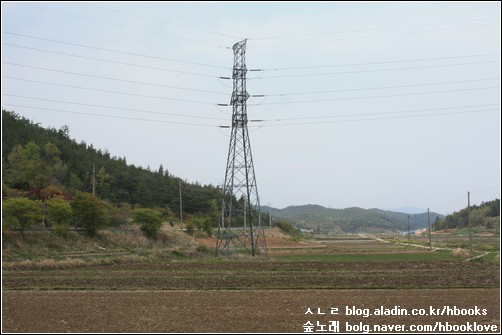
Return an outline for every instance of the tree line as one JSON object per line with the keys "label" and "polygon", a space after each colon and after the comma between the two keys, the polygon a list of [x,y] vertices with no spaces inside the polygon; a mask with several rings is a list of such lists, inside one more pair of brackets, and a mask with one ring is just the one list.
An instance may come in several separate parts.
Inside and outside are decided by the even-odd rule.
{"label": "tree line", "polygon": [[452,214],[448,215],[442,219],[439,219],[434,222],[434,230],[440,230],[456,228],[463,228],[468,227],[469,219],[471,226],[483,226],[489,229],[496,229],[500,219],[500,199],[496,199],[491,201],[481,203],[478,207],[477,205],[470,206],[470,210],[466,208]]}
{"label": "tree line", "polygon": [[69,130],[66,125],[58,129],[52,128],[43,128],[14,112],[2,110],[3,125],[2,134],[3,147],[2,164],[4,175],[4,186],[19,190],[37,192],[50,187],[56,188],[70,195],[75,195],[78,191],[91,193],[93,189],[93,164],[95,168],[95,194],[101,198],[116,204],[127,203],[133,206],[139,205],[143,207],[167,207],[174,212],[179,212],[180,205],[179,190],[180,183],[183,193],[183,211],[187,213],[206,212],[212,210],[210,202],[221,199],[221,189],[212,185],[202,185],[198,183],[190,183],[172,175],[161,164],[157,170],[127,164],[126,158],[111,156],[107,150],[96,149],[92,144],[88,144],[83,141],[79,143],[69,137]]}
{"label": "tree line", "polygon": [[[21,232],[38,221],[48,228],[63,231],[72,225],[84,229],[92,236],[98,228],[109,225],[119,226],[133,219],[138,224],[143,224],[142,229],[148,235],[152,227],[146,227],[145,222],[150,222],[155,228],[160,220],[172,221],[183,216],[191,229],[198,228],[209,233],[218,223],[218,207],[221,197],[221,189],[212,185],[202,185],[198,183],[190,183],[172,175],[161,164],[157,170],[127,164],[126,158],[111,156],[107,150],[97,149],[83,141],[79,143],[69,137],[69,129],[66,125],[59,129],[42,127],[12,111],[2,110],[2,191],[4,218],[7,224],[15,225]],[[182,213],[180,213],[180,186],[182,191]],[[90,227],[92,221],[97,227]],[[92,212],[98,216],[92,217]]]}

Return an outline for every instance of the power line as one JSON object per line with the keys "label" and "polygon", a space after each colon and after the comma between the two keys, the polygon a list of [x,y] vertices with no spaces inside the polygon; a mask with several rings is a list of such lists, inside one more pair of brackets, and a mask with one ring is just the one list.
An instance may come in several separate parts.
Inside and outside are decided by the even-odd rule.
{"label": "power line", "polygon": [[65,71],[61,70],[46,68],[14,63],[6,62],[1,62],[4,64],[16,66],[41,70],[54,72],[67,74],[95,78],[116,81],[131,83],[158,87],[162,87],[183,90],[215,94],[224,95],[228,95],[228,93],[225,93],[213,91],[186,88],[175,86],[145,82],[136,81],[102,76],[81,73]]}
{"label": "power line", "polygon": [[389,86],[385,86],[365,88],[357,88],[337,90],[316,91],[306,92],[284,93],[267,94],[259,95],[251,95],[251,97],[264,97],[283,96],[298,95],[319,94],[341,92],[347,92],[356,91],[371,90],[386,89],[401,88],[423,86],[430,86],[437,85],[452,84],[472,82],[486,81],[495,80],[500,80],[500,78],[487,78],[483,79],[477,79],[463,80],[442,82],[438,82],[418,84],[412,84]]}
{"label": "power line", "polygon": [[423,95],[428,94],[436,94],[447,93],[468,91],[488,89],[499,88],[498,86],[488,86],[490,87],[469,88],[452,90],[434,91],[424,92],[402,93],[398,94],[378,95],[358,97],[350,97],[340,98],[324,99],[310,100],[290,101],[276,102],[264,103],[249,105],[247,106],[255,106],[270,105],[283,104],[302,103],[325,102],[333,101],[350,100],[355,100],[375,98],[381,98],[401,96]]}
{"label": "power line", "polygon": [[[380,89],[401,88],[408,87],[425,86],[438,85],[485,81],[494,80],[498,80],[501,78],[487,78],[483,79],[476,79],[453,81],[416,84],[412,84],[391,86],[387,86],[364,88],[357,88],[338,90],[315,91],[307,92],[285,93],[281,93],[258,95],[252,95],[252,97],[268,97],[279,96],[300,95],[317,94],[354,91],[371,90]],[[228,93],[180,87],[153,83],[136,81],[88,74],[72,72],[28,65],[8,62],[1,62],[4,64],[15,66],[35,69],[54,72],[88,77],[109,80],[131,83],[160,87],[199,92],[223,95],[227,95]]]}
{"label": "power line", "polygon": [[[324,121],[296,123],[276,124],[269,125],[267,124],[262,125],[258,128],[264,127],[291,126],[307,125],[333,123],[345,123],[369,121],[412,118],[421,117],[441,116],[484,112],[491,111],[499,111],[499,109],[485,109],[481,110],[452,112],[439,113],[414,115],[373,118],[369,118],[346,120]],[[112,118],[130,120],[163,123],[169,123],[183,125],[225,128],[229,128],[229,126],[214,125],[179,122],[160,120],[127,117],[111,115],[82,112],[78,112],[59,109],[47,108],[6,103],[2,105],[9,106],[20,107],[27,108],[58,112],[94,116]],[[280,120],[250,120],[252,121],[261,122],[278,121]],[[376,114],[385,114],[383,113],[373,113]],[[111,108],[110,106],[105,108]],[[387,113],[393,113],[392,111]]]}
{"label": "power line", "polygon": [[472,28],[476,28],[497,25],[494,23],[492,24],[483,24],[471,26],[459,27],[447,28],[437,29],[418,31],[409,32],[395,33],[379,35],[368,36],[352,37],[339,38],[322,40],[313,40],[309,39],[308,41],[300,42],[293,42],[280,44],[258,45],[253,46],[253,48],[266,47],[277,47],[298,45],[313,44],[330,42],[344,40],[350,40],[367,39],[397,36],[426,33],[441,31],[446,31],[463,29]]}
{"label": "power line", "polygon": [[[490,87],[471,88],[439,91],[419,92],[382,95],[378,95],[358,97],[351,97],[327,99],[307,100],[291,101],[275,102],[254,104],[248,106],[256,106],[280,104],[303,103],[322,102],[346,100],[356,100],[374,98],[380,98],[400,96],[447,93],[456,92],[497,88],[499,86],[488,86]],[[2,78],[49,85],[72,88],[108,93],[142,97],[167,100],[192,103],[214,105],[218,105],[216,103],[201,101],[181,99],[163,97],[146,95],[116,91],[92,88],[72,85],[55,83],[41,81],[9,76],[2,76]]]}
{"label": "power line", "polygon": [[163,97],[146,95],[116,91],[92,88],[72,85],[55,83],[27,79],[15,77],[7,76],[2,76],[2,78],[22,81],[43,84],[71,88],[87,90],[108,93],[126,95],[131,96],[144,97],[149,98],[166,100],[192,103],[212,105],[217,105],[215,103],[200,101],[181,99]]}
{"label": "power line", "polygon": [[[497,106],[500,106],[500,104],[485,104],[481,105],[468,105],[460,106],[444,107],[423,109],[403,110],[398,111],[382,112],[366,113],[346,114],[323,116],[300,117],[292,118],[270,119],[265,119],[260,121],[267,122],[279,122],[295,120],[303,120],[320,119],[339,118],[343,117],[366,116],[382,115],[393,114],[401,114],[423,112],[435,111],[446,110],[458,109],[473,108],[485,108]],[[492,108],[488,110],[493,110]]]}
{"label": "power line", "polygon": [[196,126],[209,127],[218,127],[217,125],[199,124],[182,122],[178,122],[161,120],[146,119],[130,117],[118,116],[113,115],[99,114],[83,112],[78,112],[58,109],[37,107],[33,106],[20,105],[16,104],[3,103],[4,105],[18,107],[36,109],[41,110],[58,112],[74,114],[94,116],[101,117],[130,120],[139,121],[143,121],[161,123],[166,123],[182,125]]}
{"label": "power line", "polygon": [[142,54],[118,50],[87,45],[57,40],[40,37],[22,34],[3,31],[3,33],[11,35],[19,36],[32,39],[47,41],[55,43],[74,46],[96,50],[122,54],[136,56],[153,59],[193,65],[203,66],[208,67],[228,70],[228,68],[226,67],[209,64],[179,60],[175,59],[156,56]]}
{"label": "power line", "polygon": [[197,116],[191,115],[179,114],[173,113],[159,112],[148,110],[137,109],[118,107],[102,105],[75,102],[71,101],[67,101],[35,97],[5,93],[2,93],[2,95],[7,96],[26,99],[44,101],[60,103],[81,106],[104,108],[125,111],[130,111],[142,113],[157,114],[162,115],[177,116],[191,118],[206,119],[222,121],[227,121],[227,119],[211,117],[203,116],[195,115]]}
{"label": "power line", "polygon": [[263,77],[263,76],[252,78],[248,78],[248,80],[262,79],[285,78],[303,77],[312,76],[323,76],[345,74],[374,72],[396,71],[405,70],[425,69],[429,68],[448,67],[470,65],[476,65],[480,64],[497,63],[501,60],[497,60],[495,61],[485,61],[464,63],[436,65],[432,65],[413,67],[392,68],[384,69],[363,70],[336,72],[311,73],[307,74],[285,75],[273,76]]}
{"label": "power line", "polygon": [[[337,67],[354,66],[373,65],[408,62],[426,61],[443,60],[465,58],[481,57],[496,56],[501,54],[499,53],[485,53],[487,54],[464,55],[458,56],[438,57],[418,59],[396,60],[373,62],[354,63],[311,66],[305,66],[281,68],[249,69],[249,71],[277,71],[288,70],[303,69],[322,68]],[[227,67],[194,62],[190,62],[168,58],[148,55],[129,52],[92,46],[68,42],[45,38],[22,34],[14,33],[5,31],[2,33],[28,38],[41,40],[87,48],[111,52],[144,57],[188,64],[193,65],[204,66],[228,70]],[[6,43],[3,44],[17,47],[30,48]],[[477,63],[465,63],[466,65],[473,64],[479,64]],[[48,50],[32,48],[34,49],[46,51]],[[275,77],[265,77],[268,78],[277,78]],[[457,64],[461,66],[465,64]],[[252,80],[256,78],[248,78]],[[442,66],[444,65],[434,65],[437,66]],[[299,76],[306,76],[303,74]],[[447,63],[445,66],[449,66]]]}
{"label": "power line", "polygon": [[467,22],[480,21],[499,20],[499,18],[482,18],[465,20],[461,20],[442,22],[435,23],[421,24],[402,26],[376,28],[362,29],[352,30],[333,32],[321,32],[306,34],[286,35],[282,36],[268,37],[264,37],[248,38],[248,40],[260,40],[273,39],[294,38],[315,36],[324,35],[344,34],[351,33],[357,33],[371,31],[371,32],[381,30],[391,30],[407,28],[414,28],[419,27],[439,25],[459,23]]}
{"label": "power line", "polygon": [[482,57],[495,56],[499,56],[501,53],[485,53],[487,54],[464,55],[458,56],[438,57],[415,59],[397,60],[370,62],[357,63],[337,64],[320,65],[312,66],[303,66],[293,67],[277,68],[251,69],[247,71],[279,71],[286,70],[307,69],[320,68],[339,67],[354,66],[375,65],[395,63],[427,61],[446,60],[464,58]]}
{"label": "power line", "polygon": [[[45,49],[22,46],[4,42],[3,45],[8,46],[36,51],[43,52],[84,59],[115,64],[142,68],[190,75],[210,78],[225,79],[230,79],[230,77],[215,76],[193,72],[176,70],[166,68],[149,66],[110,60],[100,58],[84,56],[73,54],[54,51]],[[347,71],[340,72],[318,73],[290,75],[284,75],[263,77],[262,75],[254,78],[249,78],[247,80],[285,78],[297,77],[314,76],[320,76],[357,73],[394,71],[407,70],[430,68],[472,65],[490,63],[496,63],[501,61],[499,60],[495,61],[488,61],[453,64],[433,65],[427,66],[398,68],[365,70]],[[372,63],[360,63],[358,64],[352,64],[332,65],[335,66],[370,65]],[[282,70],[284,69],[251,69],[248,71],[269,71]],[[394,62],[402,62],[400,61],[388,61],[389,63]],[[379,62],[383,64],[388,62]],[[404,62],[408,60],[403,60]]]}
{"label": "power line", "polygon": [[171,69],[142,65],[130,63],[122,62],[115,61],[92,57],[83,56],[79,55],[72,54],[59,52],[43,49],[16,45],[8,43],[2,43],[3,45],[32,50],[41,52],[45,52],[55,54],[72,57],[90,60],[129,66],[162,71],[198,76],[210,78],[215,78],[217,79],[221,77],[216,76],[203,74],[192,72],[175,70]]}
{"label": "power line", "polygon": [[92,4],[80,2],[79,4],[96,8],[129,16],[160,23],[184,28],[192,30],[206,33],[226,37],[236,39],[243,39],[243,37],[234,36],[211,31],[199,28],[178,24],[163,20],[151,18],[149,17],[133,14],[126,12],[114,9],[107,8],[99,6]]}
{"label": "power line", "polygon": [[37,7],[32,5],[20,4],[20,5],[38,10],[45,11],[76,18],[82,20],[118,27],[150,34],[181,40],[189,42],[201,44],[215,47],[228,49],[229,47],[205,42],[181,37],[173,35],[164,34],[159,32],[146,30],[135,28],[120,24],[100,20],[92,19],[73,14],[63,12],[51,9]]}
{"label": "power line", "polygon": [[285,126],[310,125],[316,124],[335,123],[361,122],[364,121],[388,120],[393,119],[404,119],[422,117],[438,116],[453,115],[464,114],[485,112],[494,111],[498,111],[501,109],[485,109],[483,110],[465,111],[453,112],[449,112],[429,114],[412,115],[404,116],[398,116],[375,118],[354,119],[346,120],[325,121],[309,122],[295,123],[281,124],[277,124],[269,125],[265,124],[264,126],[269,127]]}

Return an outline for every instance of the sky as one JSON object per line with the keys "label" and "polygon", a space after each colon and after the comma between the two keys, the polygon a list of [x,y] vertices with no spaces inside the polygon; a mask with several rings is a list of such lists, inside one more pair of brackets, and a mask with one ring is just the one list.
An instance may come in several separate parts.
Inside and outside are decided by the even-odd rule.
{"label": "sky", "polygon": [[233,44],[246,39],[247,92],[252,96],[247,100],[248,126],[260,202],[280,209],[292,205],[317,204],[332,208],[360,207],[389,209],[410,206],[447,214],[467,207],[467,191],[472,205],[500,197],[500,39],[500,2],[108,2],[2,2],[2,108],[13,111],[45,127],[69,127],[70,137],[126,159],[128,163],[157,170],[161,164],[169,173],[190,182],[221,185],[224,178],[230,135],[232,82]]}

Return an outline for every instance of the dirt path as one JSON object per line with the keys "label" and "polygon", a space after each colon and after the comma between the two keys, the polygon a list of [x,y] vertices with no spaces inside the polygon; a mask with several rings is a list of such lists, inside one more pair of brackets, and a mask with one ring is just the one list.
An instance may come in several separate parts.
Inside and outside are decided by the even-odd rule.
{"label": "dirt path", "polygon": [[[229,291],[225,290],[203,291],[184,290],[176,291],[4,291],[2,299],[3,311],[3,332],[58,332],[249,332],[303,332],[303,325],[308,322],[325,324],[338,320],[343,328],[346,322],[352,323],[405,325],[418,324],[432,324],[438,321],[454,324],[464,324],[468,322],[499,326],[499,289],[449,289],[445,290],[279,290]],[[345,306],[374,309],[382,306],[389,309],[396,307],[408,309],[423,308],[429,313],[430,308],[442,308],[446,306],[468,309],[486,309],[486,315],[468,316],[374,316],[366,317],[345,315]],[[340,314],[335,316],[328,314],[332,307],[339,308]],[[327,314],[317,316],[318,307]],[[314,315],[305,314],[308,308],[314,311]]]}

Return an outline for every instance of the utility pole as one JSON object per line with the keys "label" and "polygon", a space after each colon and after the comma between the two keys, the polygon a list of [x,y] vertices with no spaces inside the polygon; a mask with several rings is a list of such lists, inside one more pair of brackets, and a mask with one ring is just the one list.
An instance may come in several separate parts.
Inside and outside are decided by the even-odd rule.
{"label": "utility pole", "polygon": [[95,167],[95,163],[93,163],[92,181],[92,193],[94,197],[95,195],[95,178],[96,174]]}
{"label": "utility pole", "polygon": [[408,247],[410,247],[410,216],[409,214],[407,215],[408,221]]}
{"label": "utility pole", "polygon": [[183,223],[182,208],[182,193],[181,180],[179,180],[179,190],[180,206],[180,222]]}
{"label": "utility pole", "polygon": [[431,226],[430,222],[429,207],[427,210],[428,215],[428,219],[429,235],[429,247],[430,251],[432,249],[431,232]]}
{"label": "utility pole", "polygon": [[271,211],[271,205],[269,202],[269,228],[272,228],[272,224]]}
{"label": "utility pole", "polygon": [[[261,224],[261,212],[248,131],[247,100],[250,96],[246,89],[246,75],[247,71],[245,60],[246,39],[233,45],[234,58],[233,75],[233,90],[230,103],[233,107],[231,133],[222,198],[222,219],[218,228],[215,256],[223,254],[229,256],[231,247],[235,250],[249,250],[252,256],[259,254],[267,255],[267,251],[264,234]],[[242,227],[244,222],[248,227]]]}
{"label": "utility pole", "polygon": [[472,244],[472,230],[470,218],[470,193],[468,190],[467,194],[468,198],[468,205],[467,220],[469,232],[469,247],[470,253],[472,256],[473,251]]}

